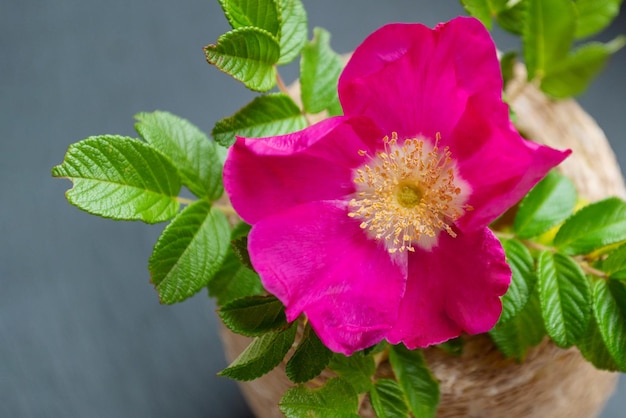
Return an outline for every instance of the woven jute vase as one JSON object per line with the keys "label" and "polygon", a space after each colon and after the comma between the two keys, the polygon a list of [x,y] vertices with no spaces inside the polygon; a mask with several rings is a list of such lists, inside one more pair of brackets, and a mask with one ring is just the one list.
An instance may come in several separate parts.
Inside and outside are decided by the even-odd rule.
{"label": "woven jute vase", "polygon": [[[576,348],[560,349],[548,340],[531,349],[523,363],[504,358],[486,335],[466,337],[462,356],[451,356],[436,347],[425,350],[425,358],[434,375],[440,382],[441,399],[437,418],[465,417],[498,418],[588,418],[597,417],[615,387],[618,375],[597,370],[584,359]],[[549,99],[534,86],[525,82],[524,74],[518,69],[519,74],[507,87],[507,96],[516,116],[516,126],[526,138],[560,149],[572,149],[573,153],[558,169],[573,180],[581,197],[590,202],[610,196],[626,197],[623,178],[611,148],[602,131],[588,114],[573,100],[554,101]],[[277,406],[283,393],[294,385],[285,377],[284,364],[257,380],[239,384],[246,399],[257,418],[283,417]],[[232,362],[251,341],[247,338],[233,334],[224,328],[222,334],[227,359]],[[379,365],[377,375],[384,377],[394,377],[389,364],[384,362]],[[362,417],[375,417],[366,397],[359,412]],[[318,385],[333,374],[326,370],[317,381]]]}

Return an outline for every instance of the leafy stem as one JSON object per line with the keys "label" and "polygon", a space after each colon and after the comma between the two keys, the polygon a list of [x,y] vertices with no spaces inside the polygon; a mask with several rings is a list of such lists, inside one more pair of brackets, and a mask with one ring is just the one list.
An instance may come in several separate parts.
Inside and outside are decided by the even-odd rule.
{"label": "leafy stem", "polygon": [[[496,236],[501,240],[516,239],[529,249],[534,251],[556,253],[559,251],[556,247],[539,243],[528,239],[521,239],[514,234],[505,232],[493,231]],[[588,255],[582,256],[571,257],[581,268],[584,272],[602,279],[608,279],[609,277],[606,273],[592,266],[590,262],[595,261],[595,258]]]}

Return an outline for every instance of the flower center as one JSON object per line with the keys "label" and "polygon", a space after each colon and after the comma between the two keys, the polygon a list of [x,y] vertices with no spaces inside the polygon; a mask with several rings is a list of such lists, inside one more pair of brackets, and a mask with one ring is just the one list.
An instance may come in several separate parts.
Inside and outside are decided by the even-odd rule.
{"label": "flower center", "polygon": [[429,250],[436,244],[439,233],[444,229],[451,237],[457,237],[451,225],[467,211],[473,209],[466,203],[470,190],[469,185],[459,177],[455,162],[447,146],[441,151],[438,146],[439,138],[438,134],[434,147],[421,138],[408,139],[399,145],[397,134],[393,133],[391,139],[387,137],[383,138],[384,150],[378,151],[375,156],[369,156],[365,150],[358,153],[362,156],[367,156],[370,161],[354,171],[354,181],[357,185],[356,195],[349,203],[351,210],[347,215],[361,220],[361,228],[367,230],[375,239],[382,240],[390,253],[409,251],[415,251],[414,244]]}
{"label": "flower center", "polygon": [[406,208],[412,208],[418,205],[424,193],[419,187],[420,186],[408,183],[406,184],[399,184],[396,191],[396,198],[398,203],[402,206]]}

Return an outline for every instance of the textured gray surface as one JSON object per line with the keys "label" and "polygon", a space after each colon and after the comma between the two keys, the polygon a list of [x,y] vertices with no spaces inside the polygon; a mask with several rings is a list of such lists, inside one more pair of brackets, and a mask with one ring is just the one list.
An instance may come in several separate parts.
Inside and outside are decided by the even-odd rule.
{"label": "textured gray surface", "polygon": [[[49,169],[61,161],[69,144],[93,134],[110,133],[133,135],[132,116],[139,111],[168,110],[185,117],[208,132],[217,119],[231,114],[253,96],[241,86],[205,63],[202,48],[228,29],[216,1],[112,0],[105,2],[90,0],[26,0],[3,3],[0,7],[0,202],[0,417],[247,417],[251,416],[233,382],[214,376],[225,364],[218,339],[214,306],[203,293],[177,306],[160,306],[148,281],[147,260],[160,228],[136,223],[116,223],[87,215],[66,204],[63,195],[70,183],[50,178]],[[377,27],[389,21],[420,21],[430,25],[462,13],[457,2],[346,0],[305,1],[311,25],[326,26],[333,34],[333,47],[342,53],[353,49],[362,38]],[[626,167],[626,132],[624,119],[626,52],[622,51],[581,101],[604,128],[617,151],[622,167]],[[626,386],[623,376],[618,393],[611,400],[602,418],[624,417]],[[624,13],[611,32],[626,32]],[[287,78],[294,78],[293,68],[286,68]],[[499,41],[511,41],[498,34]]]}

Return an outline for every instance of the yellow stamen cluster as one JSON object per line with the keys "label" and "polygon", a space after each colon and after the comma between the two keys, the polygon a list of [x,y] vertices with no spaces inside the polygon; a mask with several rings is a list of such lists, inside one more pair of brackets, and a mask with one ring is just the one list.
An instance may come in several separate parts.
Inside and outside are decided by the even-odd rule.
{"label": "yellow stamen cluster", "polygon": [[372,157],[364,151],[359,151],[359,155],[369,157],[371,161],[355,171],[354,181],[357,185],[356,197],[349,202],[352,211],[347,215],[362,220],[361,228],[369,231],[376,239],[384,240],[389,253],[415,251],[414,244],[429,249],[433,246],[439,233],[444,229],[452,238],[457,236],[450,225],[472,207],[463,204],[466,199],[462,192],[467,188],[465,183],[459,178],[448,147],[440,150],[438,146],[439,134],[431,150],[428,143],[421,139],[406,139],[399,145],[397,134],[393,133],[391,139],[387,137],[383,138],[384,150],[379,151]]}

